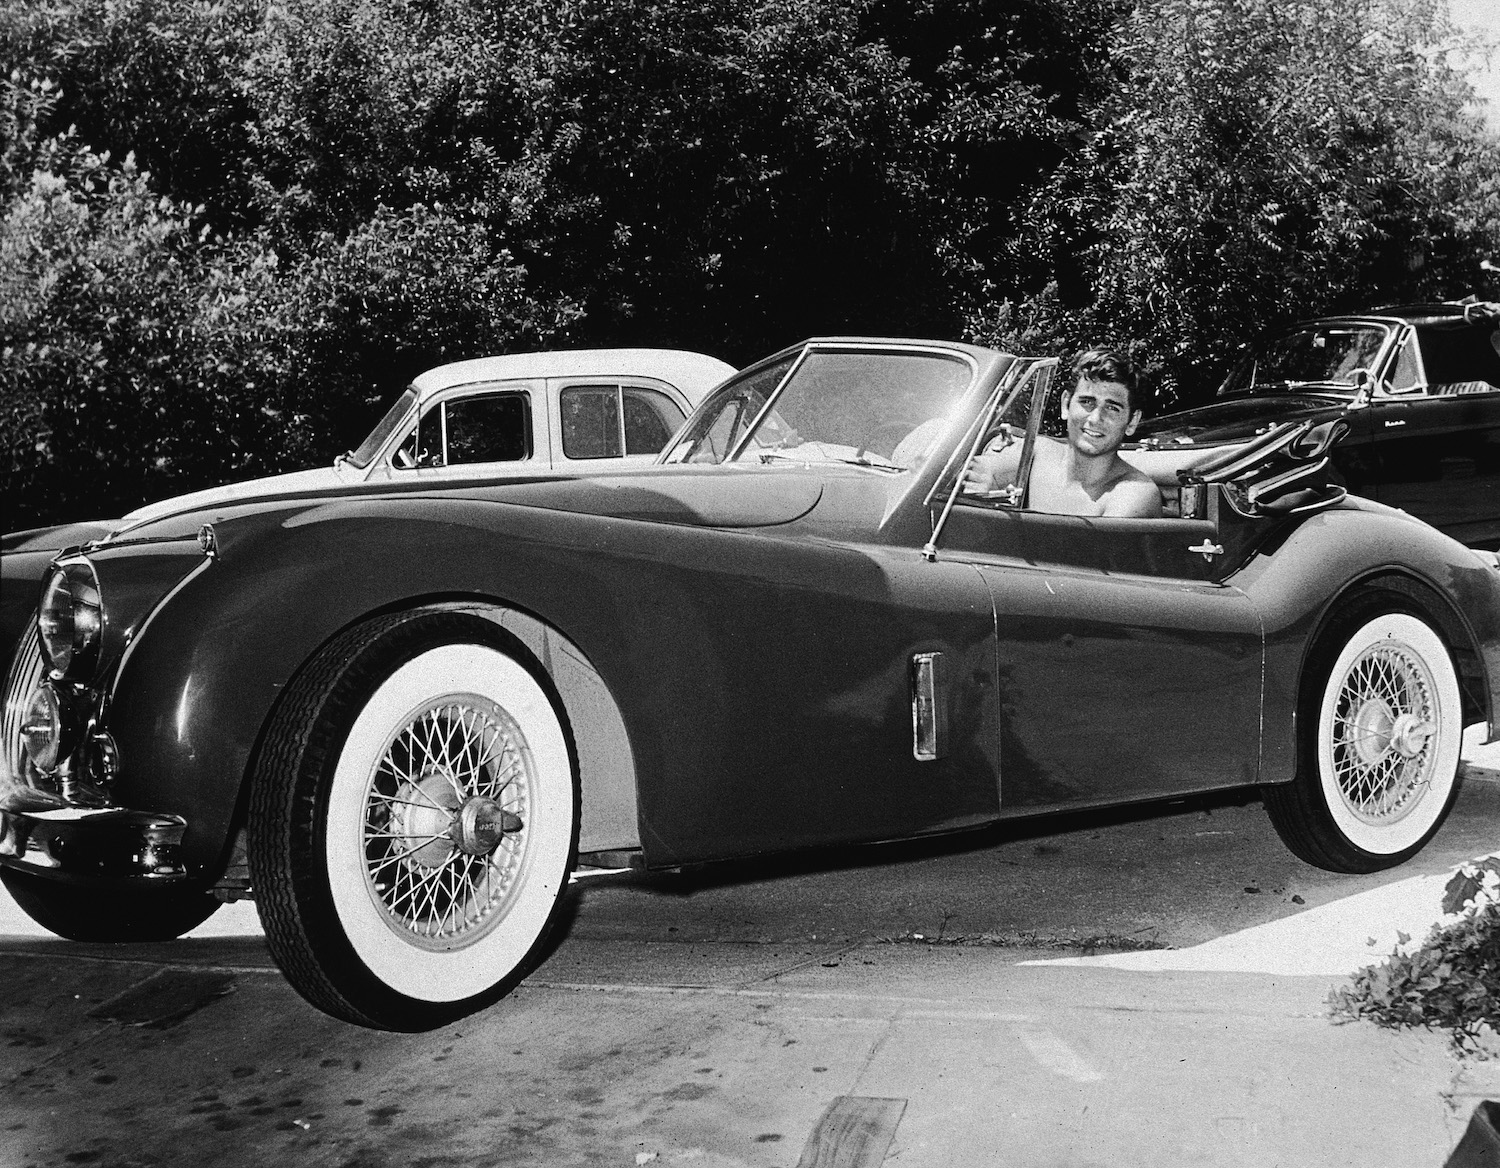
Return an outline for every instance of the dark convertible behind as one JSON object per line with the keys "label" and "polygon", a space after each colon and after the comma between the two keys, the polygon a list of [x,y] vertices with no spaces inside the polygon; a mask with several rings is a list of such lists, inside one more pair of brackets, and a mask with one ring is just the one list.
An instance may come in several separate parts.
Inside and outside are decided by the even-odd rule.
{"label": "dark convertible behind", "polygon": [[1135,436],[1143,449],[1216,447],[1248,440],[1272,425],[1288,421],[1345,419],[1348,431],[1333,452],[1333,462],[1349,491],[1404,510],[1473,547],[1500,548],[1500,303],[1438,303],[1381,308],[1366,314],[1317,318],[1272,334],[1246,350],[1209,405],[1145,421]]}

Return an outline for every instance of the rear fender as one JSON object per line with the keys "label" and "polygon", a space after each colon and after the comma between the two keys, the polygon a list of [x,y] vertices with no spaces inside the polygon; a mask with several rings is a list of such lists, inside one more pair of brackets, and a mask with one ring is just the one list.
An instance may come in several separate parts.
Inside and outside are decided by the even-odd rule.
{"label": "rear fender", "polygon": [[1308,655],[1321,632],[1356,590],[1374,585],[1399,592],[1435,624],[1453,650],[1461,682],[1465,723],[1485,722],[1492,738],[1496,732],[1494,697],[1500,690],[1500,574],[1482,562],[1473,552],[1405,514],[1361,502],[1310,516],[1278,543],[1252,558],[1236,578],[1263,614],[1267,638],[1262,782],[1288,782],[1295,776],[1298,694]]}

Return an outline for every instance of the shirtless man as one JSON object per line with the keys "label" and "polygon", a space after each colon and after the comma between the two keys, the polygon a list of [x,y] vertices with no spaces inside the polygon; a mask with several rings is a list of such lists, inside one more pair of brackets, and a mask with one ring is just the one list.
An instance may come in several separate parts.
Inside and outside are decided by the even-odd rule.
{"label": "shirtless man", "polygon": [[[1038,437],[1030,473],[1029,507],[1034,510],[1053,513],[1119,517],[1161,517],[1161,495],[1152,479],[1120,457],[1117,450],[1138,425],[1142,413],[1136,403],[1137,377],[1130,360],[1115,351],[1096,349],[1082,352],[1072,364],[1073,388],[1065,392],[1060,406],[1068,427],[1066,444]],[[975,460],[965,478],[965,490],[975,492],[993,491],[1013,481],[1019,465],[1021,443],[1004,427],[1001,433]]]}

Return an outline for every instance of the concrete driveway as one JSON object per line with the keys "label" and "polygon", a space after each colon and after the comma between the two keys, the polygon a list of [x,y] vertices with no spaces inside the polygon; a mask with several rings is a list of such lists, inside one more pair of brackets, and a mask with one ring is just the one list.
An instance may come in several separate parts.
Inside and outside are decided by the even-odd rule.
{"label": "concrete driveway", "polygon": [[1471,751],[1454,816],[1420,858],[1395,872],[1351,878],[1316,871],[1285,853],[1257,803],[1222,799],[1114,816],[1072,817],[967,838],[661,876],[610,876],[574,888],[568,931],[541,970],[501,1004],[457,1025],[425,1035],[392,1035],[349,1028],[303,1005],[269,961],[249,906],[231,906],[190,939],[157,946],[84,946],[51,939],[0,917],[0,1034],[5,1046],[1,1165],[503,1165],[1052,1165],[1442,1166],[1478,1099],[1500,1095],[1496,1064],[1458,1062],[1440,1036],[1329,1022],[1327,990],[1395,942],[1378,931],[1422,911],[1427,887],[1458,861],[1500,849],[1500,750]]}

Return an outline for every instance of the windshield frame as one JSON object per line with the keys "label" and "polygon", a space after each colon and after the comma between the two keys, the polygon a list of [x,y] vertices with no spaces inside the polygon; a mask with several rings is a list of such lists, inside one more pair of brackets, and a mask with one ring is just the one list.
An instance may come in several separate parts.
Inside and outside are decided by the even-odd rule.
{"label": "windshield frame", "polygon": [[[972,354],[961,349],[919,342],[842,340],[830,339],[806,342],[795,353],[795,357],[761,407],[720,461],[720,465],[747,465],[742,457],[767,419],[775,413],[779,403],[799,372],[812,356],[827,354],[856,354],[914,356],[925,356],[960,364],[967,372],[967,383],[940,417],[949,417],[973,391],[981,372],[980,364]],[[726,389],[788,355],[786,350],[747,369],[720,388]],[[908,472],[914,467],[890,468],[875,468]],[[705,398],[699,409],[707,408],[710,398]],[[684,432],[692,422],[691,417],[679,433]],[[661,460],[667,460],[665,450]],[[797,461],[793,455],[788,461]]]}
{"label": "windshield frame", "polygon": [[[1324,392],[1358,394],[1364,387],[1357,381],[1318,379],[1260,381],[1258,371],[1262,354],[1291,337],[1308,334],[1346,332],[1379,332],[1383,335],[1371,361],[1358,367],[1370,373],[1370,386],[1380,386],[1384,380],[1384,373],[1403,331],[1401,322],[1376,318],[1333,318],[1306,321],[1281,330],[1250,345],[1233,365],[1214,397],[1228,399],[1275,395],[1315,388]],[[1248,386],[1232,388],[1248,365],[1257,370]]]}

